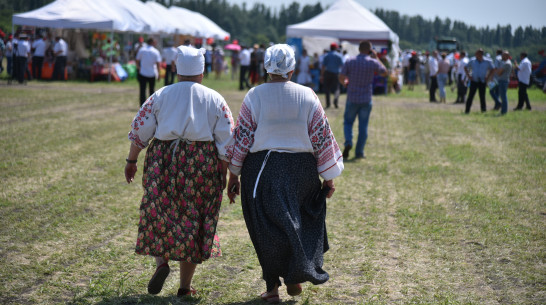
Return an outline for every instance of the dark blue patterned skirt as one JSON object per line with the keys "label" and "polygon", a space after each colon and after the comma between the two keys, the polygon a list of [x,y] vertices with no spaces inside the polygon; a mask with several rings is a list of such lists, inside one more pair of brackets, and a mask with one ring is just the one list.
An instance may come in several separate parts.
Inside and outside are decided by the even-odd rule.
{"label": "dark blue patterned skirt", "polygon": [[[271,152],[262,168],[268,151],[247,154],[241,173],[241,195],[242,207],[247,228],[257,254],[269,292],[277,284],[281,287],[280,276],[286,284],[302,283],[308,281],[314,284],[322,284],[329,279],[328,273],[322,269],[323,255],[328,249],[325,221],[326,211],[326,190],[321,190],[321,182],[318,176],[316,158],[310,153],[285,153]],[[259,174],[259,182],[255,184]]]}

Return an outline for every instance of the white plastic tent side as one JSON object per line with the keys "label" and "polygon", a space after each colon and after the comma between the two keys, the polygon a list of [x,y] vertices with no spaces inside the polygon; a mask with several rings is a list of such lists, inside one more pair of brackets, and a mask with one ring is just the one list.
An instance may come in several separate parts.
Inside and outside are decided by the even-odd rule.
{"label": "white plastic tent side", "polygon": [[103,14],[94,10],[93,8],[89,6],[87,1],[75,0],[58,0],[45,6],[32,11],[13,15],[12,23],[18,25],[24,25],[41,27],[60,28],[77,28],[90,29],[113,30],[114,25],[114,21]]}
{"label": "white plastic tent side", "polygon": [[143,3],[137,0],[95,0],[89,1],[88,5],[94,10],[100,12],[114,21],[114,30],[121,32],[154,33],[158,33],[160,28],[157,21],[159,17],[152,14]]}
{"label": "white plastic tent side", "polygon": [[193,36],[199,31],[195,24],[188,23],[188,20],[182,20],[176,17],[171,10],[164,6],[156,2],[152,1],[147,1],[145,4],[148,9],[156,15],[160,17],[161,32],[169,34],[176,34],[189,35]]}
{"label": "white plastic tent side", "polygon": [[196,30],[193,36],[197,37],[208,38],[212,38],[216,39],[223,40],[230,37],[230,34],[221,28],[215,23],[211,20],[205,16],[199,13],[184,8],[172,6],[169,9],[174,17],[186,24],[190,24],[194,26]]}
{"label": "white plastic tent side", "polygon": [[137,0],[95,0],[91,1],[81,0],[57,0],[47,5],[32,11],[13,15],[13,24],[55,28],[74,29],[92,29],[122,32],[158,33],[160,28],[158,24],[157,20],[162,20],[160,16],[153,15],[145,5]]}

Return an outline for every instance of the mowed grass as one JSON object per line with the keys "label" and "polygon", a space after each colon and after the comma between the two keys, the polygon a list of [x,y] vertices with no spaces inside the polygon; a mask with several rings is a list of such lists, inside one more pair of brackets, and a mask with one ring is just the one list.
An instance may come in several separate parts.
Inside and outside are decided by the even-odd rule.
{"label": "mowed grass", "polygon": [[[330,274],[330,281],[320,287],[305,283],[303,295],[292,298],[281,288],[281,299],[291,304],[546,304],[545,232],[546,216],[546,95],[536,89],[531,91],[532,111],[510,112],[504,117],[479,113],[477,99],[470,115],[462,115],[463,106],[429,104],[423,86],[415,91],[374,98],[366,155],[367,159],[355,161],[352,156],[346,163],[343,175],[335,180],[337,193],[328,202],[327,228],[331,248],[325,255],[324,267]],[[135,81],[122,84],[33,82],[25,86],[0,84],[0,180],[0,304],[264,304],[257,296],[265,290],[258,261],[246,230],[239,202],[230,206],[224,199],[218,230],[224,256],[206,262],[198,267],[193,285],[200,292],[197,298],[177,299],[179,273],[175,262],[162,292],[157,297],[146,294],[146,285],[155,268],[152,258],[134,254],[141,187],[142,157],[136,183],[127,185],[123,172],[129,145],[127,134],[138,107],[138,90]],[[225,80],[204,82],[222,93],[236,116],[245,93],[237,90],[237,83]],[[328,109],[327,114],[339,144],[343,147],[343,111],[345,99],[342,95],[340,109]],[[516,90],[510,90],[510,109],[515,106]],[[455,96],[448,91],[448,102]]]}

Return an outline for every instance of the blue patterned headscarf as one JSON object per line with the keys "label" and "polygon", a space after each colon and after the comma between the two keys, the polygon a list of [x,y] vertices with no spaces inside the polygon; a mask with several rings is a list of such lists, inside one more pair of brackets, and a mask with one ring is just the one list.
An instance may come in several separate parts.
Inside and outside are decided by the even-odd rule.
{"label": "blue patterned headscarf", "polygon": [[294,70],[296,64],[295,55],[294,51],[292,47],[286,44],[277,44],[270,47],[266,50],[264,61],[264,67],[268,73],[280,75],[284,78],[288,78],[288,73]]}

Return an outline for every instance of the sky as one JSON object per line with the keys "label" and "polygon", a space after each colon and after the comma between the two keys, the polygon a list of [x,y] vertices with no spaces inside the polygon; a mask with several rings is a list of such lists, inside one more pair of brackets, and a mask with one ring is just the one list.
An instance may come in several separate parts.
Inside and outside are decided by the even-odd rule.
{"label": "sky", "polygon": [[[378,8],[397,11],[402,15],[406,15],[411,16],[420,15],[425,19],[432,20],[437,16],[442,19],[450,18],[452,22],[455,20],[464,22],[468,25],[473,25],[479,28],[488,26],[495,29],[498,24],[505,26],[510,24],[513,30],[520,26],[524,27],[530,25],[535,28],[541,28],[546,26],[546,0],[426,0],[354,0],[369,10],[374,10]],[[286,8],[295,0],[227,0],[228,3],[241,5],[246,1],[248,10],[256,3],[261,3],[272,8],[280,8],[283,4]],[[297,0],[301,7],[308,4],[313,5],[320,1],[324,9],[338,0]]]}

